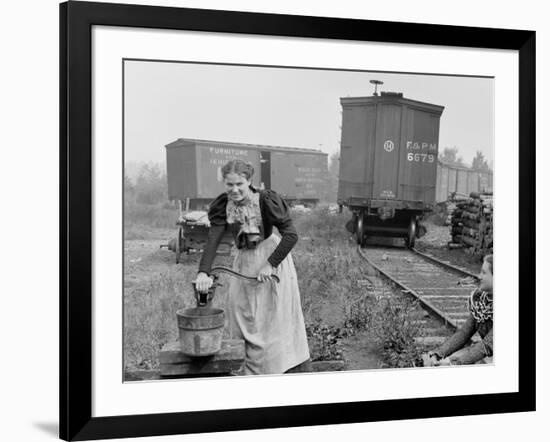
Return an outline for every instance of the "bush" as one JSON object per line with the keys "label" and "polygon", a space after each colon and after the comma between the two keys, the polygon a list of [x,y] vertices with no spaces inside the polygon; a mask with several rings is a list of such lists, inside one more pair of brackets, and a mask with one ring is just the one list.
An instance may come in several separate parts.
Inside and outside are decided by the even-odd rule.
{"label": "bush", "polygon": [[318,324],[308,324],[306,327],[311,360],[314,361],[339,360],[343,360],[343,349],[340,340],[348,335],[346,330],[331,326]]}
{"label": "bush", "polygon": [[362,331],[370,329],[373,323],[373,320],[376,307],[376,302],[373,296],[369,294],[367,294],[352,302],[347,302],[345,309],[345,316],[344,327],[348,330],[350,334],[354,334],[358,331]]}
{"label": "bush", "polygon": [[422,333],[422,328],[413,322],[416,313],[417,303],[409,300],[398,300],[389,298],[381,304],[379,309],[375,314],[373,319],[374,323],[373,332],[376,340],[383,350],[383,358],[387,366],[395,368],[422,366],[421,360],[422,348],[415,342],[415,337]]}

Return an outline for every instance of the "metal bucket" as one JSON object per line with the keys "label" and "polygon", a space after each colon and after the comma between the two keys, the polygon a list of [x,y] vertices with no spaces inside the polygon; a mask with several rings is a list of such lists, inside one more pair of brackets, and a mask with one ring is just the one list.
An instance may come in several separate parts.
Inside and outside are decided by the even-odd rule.
{"label": "metal bucket", "polygon": [[179,340],[182,353],[191,356],[208,356],[216,354],[221,348],[224,323],[224,311],[220,309],[205,307],[199,307],[176,311],[179,330]]}

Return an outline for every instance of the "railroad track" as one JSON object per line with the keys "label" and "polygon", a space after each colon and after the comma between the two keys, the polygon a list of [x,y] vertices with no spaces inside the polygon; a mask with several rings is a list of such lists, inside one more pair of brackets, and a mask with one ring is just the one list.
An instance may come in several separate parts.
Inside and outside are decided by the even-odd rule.
{"label": "railroad track", "polygon": [[429,313],[429,318],[414,319],[423,323],[424,336],[416,338],[418,342],[430,346],[437,345],[464,322],[468,316],[468,299],[471,292],[476,288],[478,280],[477,276],[463,269],[413,249],[406,249],[394,247],[370,246],[364,249],[358,247],[358,254],[384,278],[399,288],[402,292],[411,296],[417,300],[424,310]]}

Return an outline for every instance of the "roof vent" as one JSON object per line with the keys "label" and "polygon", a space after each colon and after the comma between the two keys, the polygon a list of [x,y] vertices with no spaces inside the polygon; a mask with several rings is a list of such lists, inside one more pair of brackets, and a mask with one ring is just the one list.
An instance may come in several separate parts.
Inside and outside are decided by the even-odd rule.
{"label": "roof vent", "polygon": [[397,92],[386,92],[384,91],[379,94],[384,97],[390,97],[403,98],[403,93]]}

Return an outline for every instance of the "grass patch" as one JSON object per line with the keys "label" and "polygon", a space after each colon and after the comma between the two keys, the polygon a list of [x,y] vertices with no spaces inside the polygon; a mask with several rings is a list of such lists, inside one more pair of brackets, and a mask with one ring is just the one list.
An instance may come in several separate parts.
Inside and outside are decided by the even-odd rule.
{"label": "grass patch", "polygon": [[[125,364],[126,369],[149,369],[158,367],[158,353],[163,345],[178,338],[176,311],[180,309],[196,307],[191,282],[196,277],[196,267],[186,266],[173,266],[165,272],[153,275],[144,283],[140,283],[131,287],[127,287],[125,291],[124,310],[124,341]],[[214,305],[219,306],[224,305],[225,295],[224,287],[217,289]]]}
{"label": "grass patch", "polygon": [[[306,214],[295,214],[295,223],[300,239],[292,253],[297,272],[304,316],[312,360],[343,360],[341,340],[358,332],[368,330],[371,341],[381,347],[385,365],[389,367],[413,366],[418,352],[413,341],[418,332],[408,320],[414,306],[379,301],[367,283],[364,264],[357,254],[355,246],[344,226],[349,215],[330,215],[325,211],[318,209]],[[151,254],[141,263],[126,261],[124,308],[124,344],[125,366],[127,370],[158,368],[158,352],[163,345],[178,338],[176,315],[177,309],[193,307],[195,303],[190,282],[196,277],[199,257],[182,265],[165,265]],[[166,205],[149,206],[134,203],[125,211],[126,239],[152,239],[165,229],[174,229],[178,210]],[[225,277],[220,281],[225,284],[217,290],[213,305],[224,308],[227,285]],[[230,265],[230,257],[216,257],[216,264]],[[161,271],[154,271],[154,265]]]}
{"label": "grass patch", "polygon": [[[151,205],[147,204],[141,204],[130,201],[125,203],[124,210],[124,220],[125,232],[129,229],[131,229],[136,226],[143,226],[147,228],[175,228],[179,215],[177,207],[170,204],[160,203]],[[126,238],[130,239],[134,238]]]}

